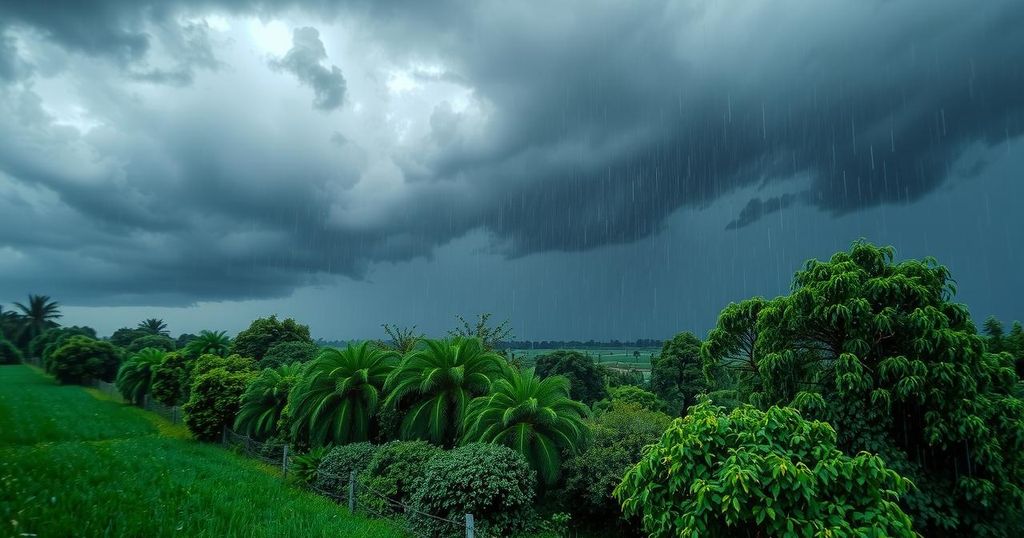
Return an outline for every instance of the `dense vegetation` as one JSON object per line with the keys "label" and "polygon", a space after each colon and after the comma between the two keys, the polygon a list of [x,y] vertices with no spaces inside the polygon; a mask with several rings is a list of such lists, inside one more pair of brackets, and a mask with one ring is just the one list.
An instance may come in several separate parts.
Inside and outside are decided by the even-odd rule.
{"label": "dense vegetation", "polygon": [[[217,441],[227,427],[276,446],[291,445],[297,478],[333,496],[346,496],[349,472],[396,501],[442,517],[459,518],[472,511],[480,528],[500,532],[577,529],[628,535],[640,529],[653,535],[750,536],[1009,536],[1024,525],[1024,411],[1020,376],[1024,367],[1024,332],[1018,322],[1009,329],[989,318],[980,334],[965,307],[953,302],[955,288],[948,270],[932,259],[896,261],[894,250],[860,242],[826,261],[811,261],[796,273],[791,294],[771,299],[753,298],[726,306],[705,341],[686,331],[671,338],[651,360],[650,378],[570,349],[542,354],[528,368],[502,351],[511,335],[506,322],[492,327],[486,315],[452,329],[447,338],[431,339],[410,328],[384,326],[390,339],[319,348],[305,326],[291,319],[259,318],[233,340],[218,330],[171,338],[161,320],[149,319],[100,341],[89,328],[58,326],[59,308],[46,297],[31,299],[23,315],[0,310],[0,362],[36,358],[64,384],[114,378],[127,399],[139,402],[147,395],[166,405],[181,405],[185,423],[195,439]],[[420,518],[409,524],[427,534],[453,532]],[[382,501],[362,491],[359,502],[383,508]]]}

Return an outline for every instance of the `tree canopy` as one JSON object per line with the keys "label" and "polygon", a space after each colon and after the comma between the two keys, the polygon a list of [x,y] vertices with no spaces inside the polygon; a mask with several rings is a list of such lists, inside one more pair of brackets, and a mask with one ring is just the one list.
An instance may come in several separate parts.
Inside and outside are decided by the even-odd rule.
{"label": "tree canopy", "polygon": [[258,362],[264,358],[270,348],[279,343],[292,341],[307,342],[312,343],[308,326],[297,323],[294,319],[288,318],[282,321],[277,319],[276,314],[269,317],[255,319],[246,330],[241,331],[231,343],[229,353],[252,358]]}

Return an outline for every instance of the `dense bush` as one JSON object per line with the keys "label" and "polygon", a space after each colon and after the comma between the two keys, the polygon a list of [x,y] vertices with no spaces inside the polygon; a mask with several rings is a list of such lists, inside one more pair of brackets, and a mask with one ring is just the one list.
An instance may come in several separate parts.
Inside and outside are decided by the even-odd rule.
{"label": "dense bush", "polygon": [[266,354],[260,362],[260,366],[266,368],[275,368],[279,366],[295,363],[305,363],[310,361],[315,358],[320,350],[318,345],[309,341],[285,341],[276,344],[269,348]]}
{"label": "dense bush", "polygon": [[589,405],[608,396],[602,372],[595,363],[593,358],[577,351],[565,350],[559,350],[548,354],[537,356],[535,366],[537,374],[542,377],[561,375],[569,380],[571,398]]}
{"label": "dense bush", "polygon": [[58,327],[49,329],[38,335],[31,340],[28,347],[28,356],[42,358],[47,347],[56,342],[63,336],[70,335],[81,335],[96,339],[96,331],[90,327],[68,326],[70,327]]}
{"label": "dense bush", "polygon": [[[536,475],[523,457],[505,446],[491,444],[473,443],[439,454],[427,463],[422,479],[412,497],[412,505],[419,511],[461,522],[467,512],[473,514],[478,528],[486,535],[507,535],[522,531],[530,525],[534,516],[532,508],[536,484]],[[409,522],[417,533],[432,536],[461,536],[464,530],[431,518],[412,517]]]}
{"label": "dense bush", "polygon": [[230,353],[252,358],[257,361],[261,361],[267,353],[275,344],[292,341],[312,343],[308,326],[302,325],[290,318],[280,321],[274,315],[267,318],[260,318],[253,321],[248,328],[240,332],[230,344]]}
{"label": "dense bush", "polygon": [[233,424],[241,403],[241,397],[248,385],[257,374],[251,369],[230,370],[222,366],[200,371],[197,364],[195,376],[191,386],[189,399],[182,407],[185,424],[197,439],[207,441],[220,439],[224,427]]}
{"label": "dense bush", "polygon": [[667,403],[668,414],[679,416],[685,413],[687,407],[697,403],[698,395],[708,390],[703,368],[703,362],[701,356],[701,341],[691,333],[685,331],[665,342],[659,355],[653,360],[650,387],[652,392]]}
{"label": "dense bush", "polygon": [[574,518],[585,522],[591,527],[602,528],[611,525],[623,526],[625,522],[621,520],[620,506],[612,494],[629,468],[641,460],[646,446],[654,444],[660,439],[672,420],[668,415],[629,403],[614,401],[609,408],[592,422],[593,440],[585,452],[566,460],[564,493],[561,497],[566,501],[566,506],[560,507],[582,517]]}
{"label": "dense bush", "polygon": [[76,383],[82,383],[92,378],[109,382],[113,380],[118,370],[121,359],[117,350],[111,343],[95,340],[85,336],[77,335],[69,338],[51,356],[51,371],[61,384]]}
{"label": "dense bush", "polygon": [[1,336],[0,337],[0,365],[17,364],[21,362],[23,358],[20,350],[10,342]]}
{"label": "dense bush", "polygon": [[[393,441],[380,446],[360,475],[360,483],[380,494],[402,503],[409,503],[414,492],[423,476],[427,463],[443,451],[439,448],[424,441]],[[359,502],[382,513],[386,508],[382,499],[368,492],[359,495]]]}
{"label": "dense bush", "polygon": [[176,350],[176,341],[167,336],[155,334],[148,334],[133,340],[126,348],[127,352],[134,353],[146,348],[158,349],[167,352]]}
{"label": "dense bush", "polygon": [[146,336],[152,333],[135,328],[125,327],[115,330],[108,340],[114,345],[123,348],[127,348],[135,339]]}
{"label": "dense bush", "polygon": [[313,484],[316,489],[335,498],[342,498],[347,496],[350,474],[353,470],[358,474],[368,466],[379,447],[368,442],[360,442],[335,447],[329,450],[320,463],[317,469],[316,478]]}
{"label": "dense bush", "polygon": [[208,354],[197,358],[194,363],[192,376],[194,378],[215,369],[223,369],[230,372],[235,372],[256,371],[257,366],[254,360],[250,358],[237,355],[230,355],[225,357]]}
{"label": "dense bush", "polygon": [[301,366],[297,364],[289,364],[274,368],[264,368],[247,387],[242,396],[241,405],[234,426],[236,430],[255,438],[266,439],[279,431],[283,410],[288,402],[289,394],[301,373]]}
{"label": "dense bush", "polygon": [[615,492],[627,516],[641,515],[643,528],[653,536],[730,536],[744,533],[756,536],[858,536],[917,537],[911,529],[911,519],[898,507],[899,496],[910,488],[910,482],[886,467],[881,458],[864,452],[852,458],[837,450],[835,432],[827,423],[804,420],[795,409],[774,407],[765,412],[746,405],[726,415],[723,409],[704,403],[691,408],[685,418],[676,420],[652,449],[628,472]]}
{"label": "dense bush", "polygon": [[153,367],[152,374],[151,393],[154,399],[165,405],[172,406],[186,402],[189,396],[191,372],[194,361],[187,358],[183,353],[177,352],[166,353],[161,363]]}
{"label": "dense bush", "polygon": [[154,348],[146,348],[130,356],[120,367],[115,381],[118,389],[126,400],[140,405],[150,390],[154,368],[160,364],[164,357],[164,352]]}
{"label": "dense bush", "polygon": [[666,408],[666,402],[661,399],[655,394],[636,386],[630,385],[623,385],[609,389],[609,397],[594,404],[594,411],[603,412],[609,410],[614,404],[631,404],[654,411],[664,412]]}

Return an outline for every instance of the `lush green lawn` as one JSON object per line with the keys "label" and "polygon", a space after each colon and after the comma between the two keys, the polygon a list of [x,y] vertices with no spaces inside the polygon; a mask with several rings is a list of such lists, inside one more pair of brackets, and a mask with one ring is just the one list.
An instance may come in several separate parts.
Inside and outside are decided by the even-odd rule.
{"label": "lush green lawn", "polygon": [[189,441],[180,427],[175,427],[142,410],[104,399],[97,393],[77,387],[61,387],[37,371],[23,366],[0,366],[0,536],[37,535],[42,537],[87,536],[400,536],[400,530],[385,522],[349,516],[346,510],[321,497],[287,486],[273,470],[214,446]]}

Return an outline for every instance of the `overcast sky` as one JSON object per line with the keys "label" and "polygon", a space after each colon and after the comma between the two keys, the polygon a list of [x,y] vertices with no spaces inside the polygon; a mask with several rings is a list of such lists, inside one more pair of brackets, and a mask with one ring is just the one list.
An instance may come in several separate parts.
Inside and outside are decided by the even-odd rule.
{"label": "overcast sky", "polygon": [[901,258],[933,255],[950,267],[975,317],[1024,318],[1024,211],[1024,1],[880,0],[453,2],[309,2],[103,0],[0,2],[0,305],[38,292],[65,304],[65,323],[90,324],[104,334],[145,317],[162,317],[174,333],[210,328],[235,332],[262,314],[294,316],[323,338],[377,337],[385,321],[443,334],[458,315],[492,312],[525,339],[665,338],[684,329],[704,334],[728,301],[787,292],[793,272],[808,258],[826,258],[859,237],[895,246]]}

